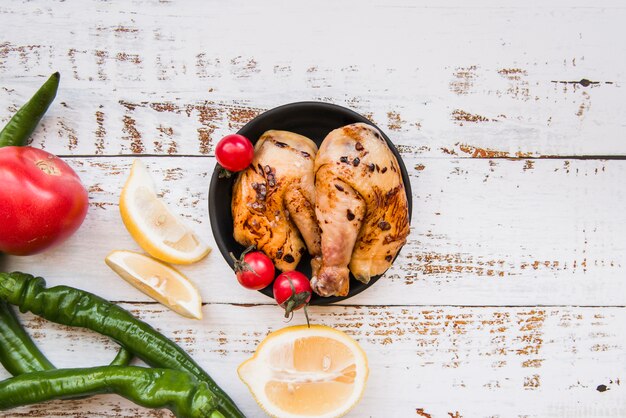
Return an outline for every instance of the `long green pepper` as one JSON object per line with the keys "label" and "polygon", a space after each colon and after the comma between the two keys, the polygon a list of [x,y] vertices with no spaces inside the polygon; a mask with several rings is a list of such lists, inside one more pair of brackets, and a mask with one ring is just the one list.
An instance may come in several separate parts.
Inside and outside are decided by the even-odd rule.
{"label": "long green pepper", "polygon": [[232,400],[194,360],[181,348],[144,322],[132,316],[128,311],[97,296],[88,292],[65,286],[57,286],[46,290],[44,279],[23,273],[0,273],[0,298],[19,307],[22,312],[29,311],[46,319],[63,325],[87,328],[108,336],[130,351],[149,365],[154,367],[184,371],[189,373],[200,381],[206,382],[208,387],[215,395],[218,410],[226,417],[243,418],[244,416]]}
{"label": "long green pepper", "polygon": [[[56,368],[39,349],[20,324],[12,309],[4,300],[0,300],[0,362],[8,372],[14,376],[26,373],[50,370]],[[110,365],[117,366],[124,366],[130,364],[134,355],[123,347],[120,347],[116,356]]]}
{"label": "long green pepper", "polygon": [[15,376],[20,374],[55,369],[52,364],[42,353],[21,326],[12,310],[5,301],[0,300],[0,362],[8,372]]}
{"label": "long green pepper", "polygon": [[55,72],[49,78],[32,97],[27,103],[23,105],[9,121],[0,133],[0,147],[9,146],[24,146],[53,101],[56,96],[60,79],[60,72]]}
{"label": "long green pepper", "polygon": [[116,356],[110,364],[110,366],[128,366],[132,360],[133,356],[133,354],[128,350],[123,347],[120,347]]}
{"label": "long green pepper", "polygon": [[216,409],[215,397],[205,382],[199,382],[188,373],[165,369],[150,369],[132,366],[122,367],[116,365],[81,369],[62,369],[30,373],[11,378],[0,382],[0,410],[8,409],[56,399],[73,398],[104,393],[114,393],[124,397],[141,406],[152,408],[167,408],[180,418],[225,418]]}

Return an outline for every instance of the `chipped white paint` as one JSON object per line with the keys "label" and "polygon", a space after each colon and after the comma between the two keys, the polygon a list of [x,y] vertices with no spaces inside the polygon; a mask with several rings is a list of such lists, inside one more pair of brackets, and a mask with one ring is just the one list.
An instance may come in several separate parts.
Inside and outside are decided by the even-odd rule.
{"label": "chipped white paint", "polygon": [[[182,344],[220,382],[251,417],[263,416],[234,372],[267,332],[286,325],[268,297],[240,288],[217,250],[195,266],[180,268],[197,283],[206,304],[203,322],[185,320],[155,304],[111,273],[102,260],[111,249],[138,249],[119,219],[117,200],[134,155],[143,155],[165,197],[213,247],[207,208],[208,181],[214,167],[213,145],[265,109],[293,101],[322,100],[350,107],[374,120],[396,142],[411,176],[414,209],[410,239],[392,269],[375,286],[341,306],[312,308],[313,320],[345,330],[359,340],[370,357],[372,376],[363,401],[350,416],[510,417],[625,417],[626,341],[626,195],[619,186],[626,175],[626,160],[577,159],[573,156],[623,156],[626,112],[623,86],[626,57],[610,47],[624,35],[625,8],[618,1],[526,3],[440,1],[436,2],[292,2],[144,1],[8,1],[0,4],[0,124],[55,70],[62,71],[60,94],[33,139],[34,145],[66,157],[89,189],[91,207],[82,229],[64,245],[38,256],[0,259],[0,269],[20,269],[45,276],[50,284],[71,284],[120,302]],[[57,366],[103,364],[113,356],[114,344],[91,333],[57,326],[24,315],[28,328]],[[5,416],[170,416],[139,408],[113,395],[86,400],[59,402],[7,412]]]}
{"label": "chipped white paint", "polygon": [[[503,6],[501,2],[486,2],[474,7],[458,1],[437,2],[436,6],[404,0],[392,3],[359,1],[300,3],[189,1],[183,6],[175,2],[94,0],[80,3],[4,2],[0,15],[4,36],[0,42],[1,120],[7,120],[12,109],[28,97],[45,76],[55,70],[62,71],[62,89],[42,128],[46,133],[35,141],[57,154],[132,153],[131,136],[140,134],[142,146],[133,151],[187,154],[209,153],[212,149],[202,142],[202,134],[214,141],[245,122],[236,109],[266,109],[292,101],[321,100],[346,105],[371,117],[410,153],[441,157],[442,148],[452,149],[457,142],[532,155],[624,154],[625,115],[623,82],[626,57],[608,49],[612,39],[620,39],[626,11],[618,1],[558,3],[548,6],[543,3]],[[586,86],[576,82],[585,79],[595,83]],[[211,108],[204,116],[197,108]]]}
{"label": "chipped white paint", "polygon": [[[623,347],[626,318],[624,309],[570,307],[547,308],[365,307],[312,307],[311,312],[313,321],[343,330],[358,340],[368,355],[371,374],[364,398],[350,417],[414,416],[418,407],[435,417],[445,417],[456,412],[462,417],[508,416],[625,416],[626,385],[622,377],[626,371]],[[226,389],[249,417],[263,416],[236,375],[236,366],[251,355],[266,333],[286,326],[276,306],[242,306],[211,304],[204,307],[204,319],[199,322],[182,319],[158,305],[124,305],[182,345]],[[32,315],[25,315],[25,321],[53,362],[61,368],[74,365],[91,366],[105,363],[113,358],[115,345],[92,333],[34,321]],[[88,416],[154,416],[115,396],[101,396],[92,401],[56,402],[12,411],[11,416],[60,416],[64,413]],[[299,314],[293,322],[301,325],[305,320]],[[595,389],[603,384],[610,389],[601,393]]]}
{"label": "chipped white paint", "polygon": [[[571,160],[421,159],[406,157],[404,161],[409,170],[413,192],[413,215],[410,237],[398,260],[384,277],[370,290],[350,299],[350,304],[453,305],[604,305],[623,306],[626,302],[626,213],[623,209],[626,193],[615,186],[626,176],[626,161]],[[118,198],[132,163],[133,157],[114,158],[67,158],[90,190],[90,210],[86,221],[76,235],[63,245],[41,255],[7,258],[7,268],[30,271],[44,276],[52,283],[67,283],[93,291],[113,300],[147,300],[145,296],[118,278],[104,263],[104,257],[114,249],[141,250],[127,232],[119,215]],[[180,213],[202,238],[215,248],[208,215],[208,182],[214,167],[214,158],[143,157],[165,200]],[[268,303],[270,299],[258,293],[239,288],[226,262],[216,248],[203,262],[179,268],[197,283],[206,302]],[[92,267],[88,279],[77,273],[85,262]]]}

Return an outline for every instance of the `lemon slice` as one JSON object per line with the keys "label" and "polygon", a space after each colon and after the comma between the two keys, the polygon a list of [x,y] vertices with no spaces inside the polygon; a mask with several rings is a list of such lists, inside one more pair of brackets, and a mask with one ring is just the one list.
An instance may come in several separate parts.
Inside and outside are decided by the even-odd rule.
{"label": "lemon slice", "polygon": [[326,326],[314,325],[309,328],[303,325],[285,328],[270,334],[259,345],[253,357],[240,365],[238,372],[241,379],[248,387],[257,402],[269,416],[285,418],[318,417],[330,418],[343,416],[359,401],[362,395],[368,375],[368,367],[366,355],[356,342],[344,333]]}
{"label": "lemon slice", "polygon": [[202,319],[201,298],[195,286],[182,274],[176,270],[150,257],[131,251],[117,250],[110,253],[105,259],[106,264],[125,280],[144,293],[176,312],[186,317],[198,319]]}
{"label": "lemon slice", "polygon": [[119,204],[122,219],[130,234],[145,251],[154,257],[163,261],[176,264],[190,264],[204,258],[211,250],[180,218],[172,213],[161,199],[157,196],[152,179],[144,164],[138,160],[134,160],[130,175],[122,191]]}

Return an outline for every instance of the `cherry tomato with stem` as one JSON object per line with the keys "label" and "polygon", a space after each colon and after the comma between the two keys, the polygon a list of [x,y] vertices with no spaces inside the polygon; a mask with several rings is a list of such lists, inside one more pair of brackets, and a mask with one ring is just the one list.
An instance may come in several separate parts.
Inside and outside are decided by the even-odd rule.
{"label": "cherry tomato with stem", "polygon": [[293,311],[304,308],[307,323],[310,327],[307,307],[312,295],[312,289],[309,280],[306,275],[297,271],[289,271],[280,274],[274,282],[273,289],[274,297],[276,301],[285,311],[285,318],[289,318],[293,316]]}
{"label": "cherry tomato with stem", "polygon": [[252,251],[256,248],[253,245],[244,251],[238,260],[231,252],[230,257],[234,260],[236,277],[240,284],[247,289],[258,290],[265,288],[274,280],[275,274],[275,268],[273,263],[269,257],[260,251]]}
{"label": "cherry tomato with stem", "polygon": [[218,162],[223,168],[231,172],[237,172],[246,169],[252,161],[254,154],[254,148],[251,142],[244,136],[237,134],[230,134],[221,139],[218,143],[215,150],[215,155]]}

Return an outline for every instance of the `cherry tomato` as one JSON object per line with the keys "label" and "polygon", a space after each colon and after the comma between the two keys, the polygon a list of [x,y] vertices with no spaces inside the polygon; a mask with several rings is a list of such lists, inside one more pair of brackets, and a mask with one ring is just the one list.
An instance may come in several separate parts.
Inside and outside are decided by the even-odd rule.
{"label": "cherry tomato", "polygon": [[254,155],[254,148],[251,142],[244,136],[237,134],[232,134],[226,136],[220,140],[216,147],[215,154],[217,160],[220,165],[227,170],[233,172],[242,171],[250,165]]}
{"label": "cherry tomato", "polygon": [[[252,251],[253,247],[249,247],[242,255],[240,259],[235,261],[235,270],[237,279],[241,285],[249,289],[258,290],[265,288],[274,280],[275,272],[275,268],[270,258],[261,251]],[[235,257],[231,254],[233,258]]]}
{"label": "cherry tomato", "polygon": [[9,146],[0,148],[0,251],[15,255],[28,255],[40,252],[65,240],[77,230],[85,218],[88,207],[88,195],[76,173],[63,160],[45,151],[27,146],[21,147]]}
{"label": "cherry tomato", "polygon": [[[293,311],[297,310],[304,307],[306,312],[306,307],[311,298],[312,292],[309,280],[305,275],[297,271],[288,271],[279,275],[274,282],[273,289],[274,298],[279,305],[285,309],[285,317],[289,318]],[[307,316],[307,324],[308,322],[308,314]]]}

